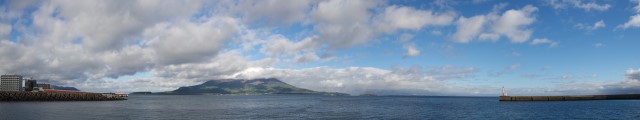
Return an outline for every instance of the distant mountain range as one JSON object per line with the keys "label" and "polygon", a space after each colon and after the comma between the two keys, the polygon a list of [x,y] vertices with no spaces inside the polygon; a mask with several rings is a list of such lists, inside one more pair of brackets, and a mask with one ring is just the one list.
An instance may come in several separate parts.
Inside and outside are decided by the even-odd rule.
{"label": "distant mountain range", "polygon": [[51,85],[52,88],[56,90],[65,90],[76,91],[80,91],[80,90],[74,87],[67,87],[61,86]]}
{"label": "distant mountain range", "polygon": [[[305,89],[296,87],[283,82],[277,79],[273,78],[269,78],[265,79],[251,79],[253,80],[235,79],[211,80],[198,85],[193,86],[181,87],[173,91],[158,93],[156,94],[207,94],[214,95],[237,94],[251,95],[258,94],[311,94],[320,95],[343,96],[348,96],[349,94],[333,92],[322,92]],[[149,92],[135,92],[131,94],[149,94]]]}

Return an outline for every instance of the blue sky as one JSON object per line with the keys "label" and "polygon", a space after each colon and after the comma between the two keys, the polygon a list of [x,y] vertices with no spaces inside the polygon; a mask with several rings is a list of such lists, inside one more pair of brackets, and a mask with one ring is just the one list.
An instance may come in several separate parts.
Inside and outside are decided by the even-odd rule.
{"label": "blue sky", "polygon": [[484,0],[460,1],[344,1],[338,0],[304,1],[87,1],[81,2],[56,0],[51,1],[0,1],[0,53],[2,54],[0,70],[3,74],[21,74],[52,83],[75,87],[88,91],[166,91],[215,79],[247,79],[273,77],[297,86],[314,90],[358,94],[366,92],[376,92],[380,94],[451,95],[495,95],[503,85],[516,95],[637,93],[640,79],[640,56],[635,55],[640,41],[640,2],[636,0],[604,1],[574,0],[514,1]]}

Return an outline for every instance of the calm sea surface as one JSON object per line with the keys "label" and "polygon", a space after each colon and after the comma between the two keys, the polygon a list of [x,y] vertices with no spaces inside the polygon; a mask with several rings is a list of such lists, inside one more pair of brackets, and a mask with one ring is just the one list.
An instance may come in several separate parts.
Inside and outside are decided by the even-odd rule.
{"label": "calm sea surface", "polygon": [[72,102],[0,102],[0,120],[90,120],[113,119],[121,120],[138,119],[281,119],[623,119],[627,120],[640,119],[640,100],[575,101],[551,102],[500,102],[494,97],[339,97],[300,95],[235,96],[209,96],[187,95],[131,95],[127,101]]}

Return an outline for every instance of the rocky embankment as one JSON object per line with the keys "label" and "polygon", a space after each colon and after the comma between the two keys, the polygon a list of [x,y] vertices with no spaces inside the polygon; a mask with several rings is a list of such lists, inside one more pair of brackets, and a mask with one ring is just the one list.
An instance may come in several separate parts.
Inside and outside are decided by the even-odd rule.
{"label": "rocky embankment", "polygon": [[640,94],[622,94],[618,95],[591,95],[571,96],[501,96],[499,97],[499,101],[567,101],[588,100],[621,100],[636,99],[640,99]]}
{"label": "rocky embankment", "polygon": [[0,91],[0,101],[103,101],[122,100],[126,100],[126,98],[122,97],[109,95],[105,95],[100,93],[75,92],[24,92],[4,91]]}

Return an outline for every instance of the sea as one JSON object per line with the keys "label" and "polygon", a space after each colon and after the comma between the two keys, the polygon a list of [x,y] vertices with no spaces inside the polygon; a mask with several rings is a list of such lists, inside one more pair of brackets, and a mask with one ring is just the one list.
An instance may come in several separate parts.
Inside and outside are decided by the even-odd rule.
{"label": "sea", "polygon": [[412,120],[419,119],[455,120],[466,119],[480,120],[489,119],[616,119],[629,120],[640,119],[640,100],[563,101],[517,102],[512,101],[506,102],[500,102],[497,97],[441,97],[419,96],[333,96],[299,95],[210,96],[205,95],[130,95],[127,101],[92,101],[70,102],[0,102],[0,120],[202,120],[235,119],[340,119],[348,120],[359,119],[408,119]]}

